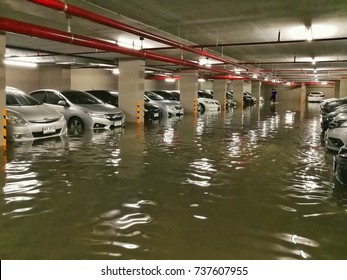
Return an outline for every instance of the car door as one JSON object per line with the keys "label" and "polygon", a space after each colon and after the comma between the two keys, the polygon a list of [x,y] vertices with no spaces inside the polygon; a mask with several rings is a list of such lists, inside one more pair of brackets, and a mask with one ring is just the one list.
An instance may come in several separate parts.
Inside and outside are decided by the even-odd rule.
{"label": "car door", "polygon": [[71,107],[69,106],[65,106],[61,104],[59,104],[59,101],[64,101],[67,105],[67,101],[66,100],[60,93],[52,91],[46,91],[46,94],[44,102],[48,105],[53,108],[59,112],[63,114],[67,121],[69,119],[71,114],[69,108]]}

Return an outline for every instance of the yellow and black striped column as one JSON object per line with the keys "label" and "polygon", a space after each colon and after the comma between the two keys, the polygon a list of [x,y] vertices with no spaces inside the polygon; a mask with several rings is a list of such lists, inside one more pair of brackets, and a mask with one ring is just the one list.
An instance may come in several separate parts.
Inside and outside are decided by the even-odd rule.
{"label": "yellow and black striped column", "polygon": [[7,143],[7,138],[6,140],[7,132],[7,121],[6,117],[7,113],[6,112],[6,108],[4,108],[3,111],[3,146],[5,147]]}

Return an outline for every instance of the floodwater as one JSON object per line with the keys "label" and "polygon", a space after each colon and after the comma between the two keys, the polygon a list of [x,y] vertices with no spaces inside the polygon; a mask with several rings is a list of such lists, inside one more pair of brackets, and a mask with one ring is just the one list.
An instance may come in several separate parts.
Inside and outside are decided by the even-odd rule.
{"label": "floodwater", "polygon": [[300,108],[299,104],[280,103],[275,105],[266,103],[255,107],[239,108],[223,113],[196,116],[186,115],[179,119],[139,126],[129,124],[125,129],[113,131],[87,132],[82,137],[9,145],[2,159],[0,206],[0,259],[250,259],[346,259],[347,255],[347,188],[337,183],[332,170],[333,154],[326,152],[321,140],[319,103]]}

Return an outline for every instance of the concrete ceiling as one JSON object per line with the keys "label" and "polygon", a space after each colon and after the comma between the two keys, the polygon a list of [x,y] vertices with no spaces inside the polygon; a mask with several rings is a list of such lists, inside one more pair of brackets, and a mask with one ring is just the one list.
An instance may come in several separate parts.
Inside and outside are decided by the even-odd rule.
{"label": "concrete ceiling", "polygon": [[[65,3],[126,24],[147,33],[151,33],[221,58],[221,60],[209,59],[212,64],[211,71],[206,66],[198,70],[202,75],[216,77],[217,75],[264,80],[266,76],[271,80],[275,78],[283,82],[296,82],[335,81],[347,76],[347,6],[345,0],[260,0],[256,1],[226,0],[177,0],[173,1],[163,0],[64,0]],[[157,54],[191,62],[197,65],[198,60],[206,56],[186,51],[144,37],[141,42],[139,36],[87,20],[74,15],[70,16],[63,13],[26,0],[0,0],[0,16],[76,34],[120,44],[128,41],[130,46],[139,44],[142,50]],[[70,67],[102,67],[106,64],[117,64],[117,60],[131,56],[126,54],[56,42],[7,31],[6,41],[8,53],[13,56],[38,57],[42,63],[71,62]],[[146,68],[161,73],[178,73],[184,71],[191,71],[196,67],[146,58]],[[307,41],[307,32],[308,28],[312,37],[312,42]],[[236,68],[247,69],[239,74],[235,73]],[[256,79],[250,76],[255,73],[259,75]],[[45,2],[63,2],[57,0]],[[313,59],[317,62],[312,64]]]}

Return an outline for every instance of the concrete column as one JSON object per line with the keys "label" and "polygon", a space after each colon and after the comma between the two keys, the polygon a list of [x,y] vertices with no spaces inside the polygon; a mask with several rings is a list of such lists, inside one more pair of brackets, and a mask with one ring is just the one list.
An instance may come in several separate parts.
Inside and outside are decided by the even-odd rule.
{"label": "concrete column", "polygon": [[307,94],[306,93],[306,87],[305,83],[303,83],[301,84],[300,95],[300,119],[303,120],[305,115],[306,105]]}
{"label": "concrete column", "polygon": [[44,66],[46,67],[40,67],[39,72],[39,87],[42,88],[47,88],[66,89],[71,89],[71,69],[66,69],[59,66],[58,67],[56,66],[48,67]]}
{"label": "concrete column", "polygon": [[234,98],[238,105],[242,105],[243,103],[243,98],[244,84],[244,80],[234,80],[233,82],[233,86]]}
{"label": "concrete column", "polygon": [[223,111],[226,107],[226,100],[225,100],[227,88],[227,81],[225,80],[214,80],[213,90],[214,94],[214,99],[218,100],[220,103]]}
{"label": "concrete column", "polygon": [[[5,88],[6,86],[6,69],[3,61],[4,61],[6,50],[6,36],[4,33],[0,33],[0,105],[1,119],[3,119],[3,113],[6,106]],[[0,132],[0,146],[2,146],[5,144],[3,140],[4,138],[4,131],[3,127],[1,127]]]}
{"label": "concrete column", "polygon": [[335,82],[334,93],[334,97],[337,98],[339,97],[340,93],[340,81],[335,81],[334,84]]}
{"label": "concrete column", "polygon": [[261,82],[259,81],[252,81],[251,88],[251,92],[254,97],[257,98],[258,103],[259,102],[261,94]]}
{"label": "concrete column", "polygon": [[123,110],[126,115],[126,122],[144,122],[144,101],[145,79],[145,60],[120,60],[119,63],[119,107]]}
{"label": "concrete column", "polygon": [[341,79],[340,82],[340,87],[339,96],[338,96],[339,98],[346,97],[347,95],[347,79]]}
{"label": "concrete column", "polygon": [[199,73],[196,72],[192,73],[181,73],[180,77],[180,101],[185,111],[185,113],[196,113],[197,111],[197,102],[198,80],[198,74]]}

